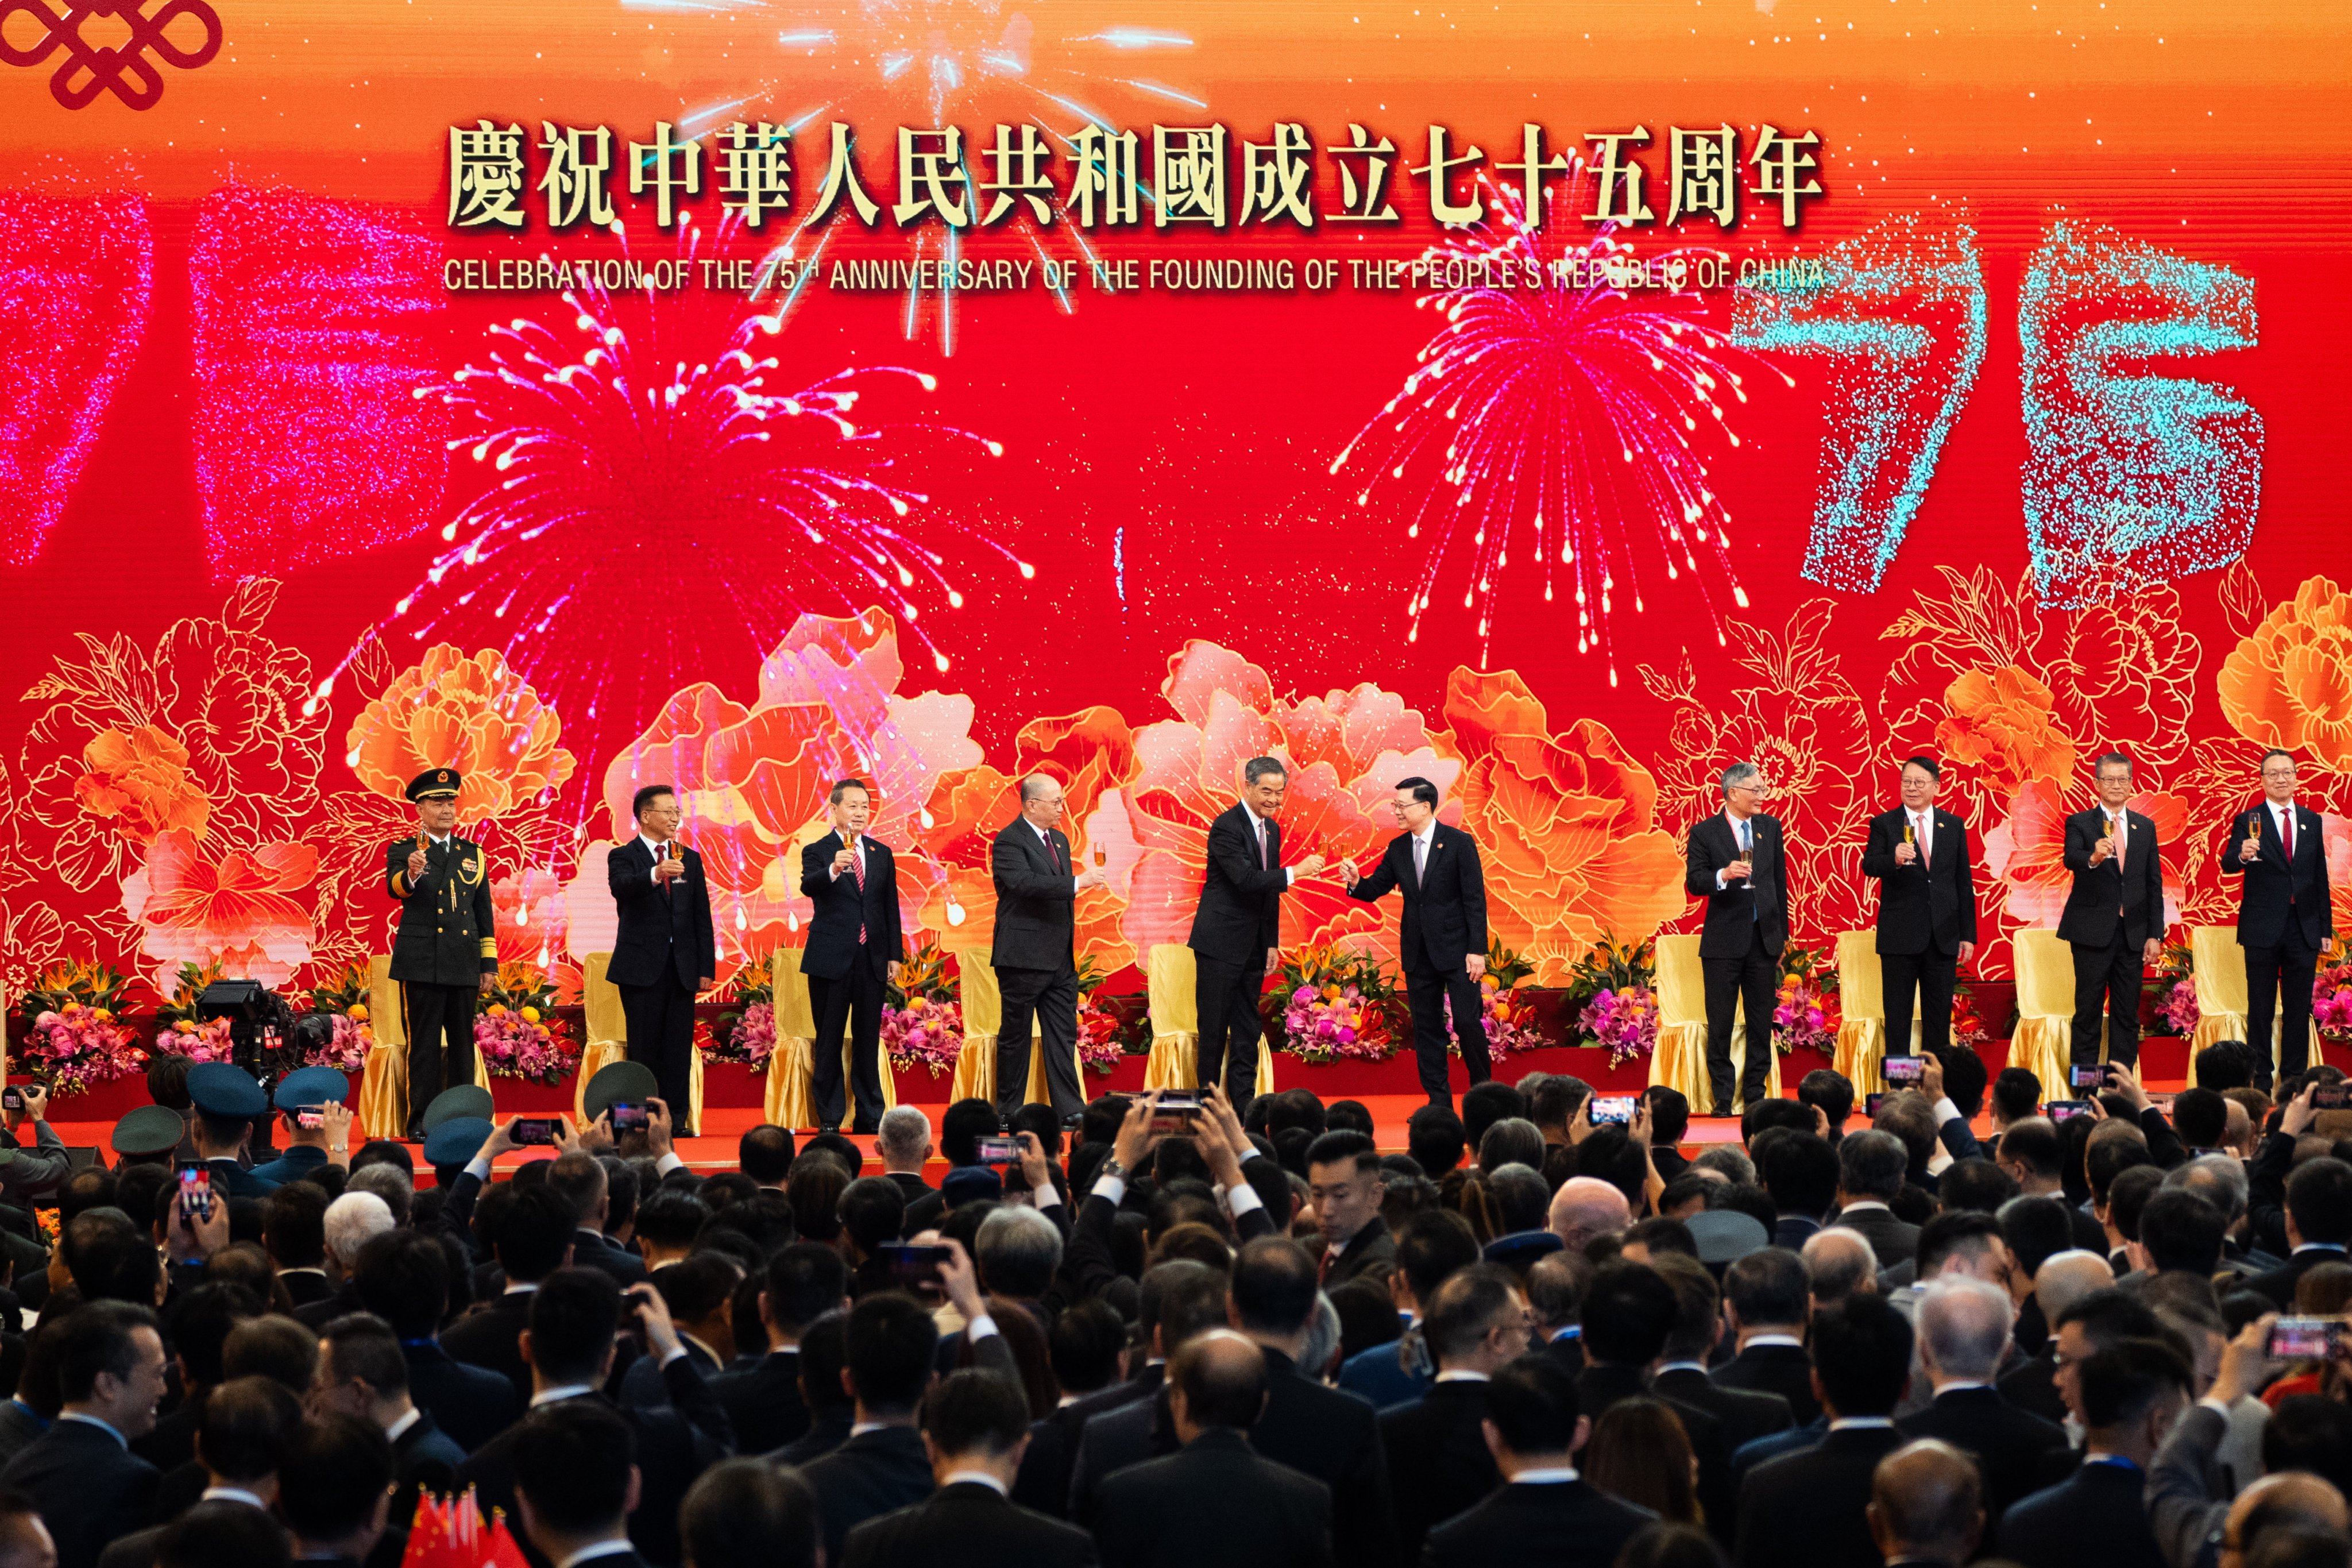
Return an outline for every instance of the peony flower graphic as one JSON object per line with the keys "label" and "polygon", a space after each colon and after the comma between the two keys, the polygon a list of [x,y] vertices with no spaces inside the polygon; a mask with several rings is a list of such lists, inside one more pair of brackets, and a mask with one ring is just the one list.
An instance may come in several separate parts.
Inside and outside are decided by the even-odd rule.
{"label": "peony flower graphic", "polygon": [[315,931],[309,909],[288,895],[310,884],[319,873],[319,856],[309,845],[268,842],[250,849],[228,849],[213,860],[189,831],[175,828],[161,833],[148,847],[143,866],[123,880],[124,911],[143,928],[141,951],[159,962],[152,978],[165,995],[181,963],[220,964],[225,973],[277,986],[288,984],[310,957]]}
{"label": "peony flower graphic", "polygon": [[2262,744],[2306,752],[2322,766],[2336,773],[2352,773],[2352,596],[2325,576],[2305,580],[2294,599],[2277,606],[2225,659],[2217,679],[2222,711],[2241,734]]}
{"label": "peony flower graphic", "polygon": [[575,772],[575,758],[557,744],[562,725],[553,708],[542,704],[531,685],[510,669],[499,651],[486,648],[468,657],[455,646],[441,643],[429,649],[421,662],[400,674],[362,711],[348,731],[346,759],[364,788],[398,801],[414,777],[432,768],[453,767],[462,774],[458,819],[468,824],[498,818],[551,798]]}

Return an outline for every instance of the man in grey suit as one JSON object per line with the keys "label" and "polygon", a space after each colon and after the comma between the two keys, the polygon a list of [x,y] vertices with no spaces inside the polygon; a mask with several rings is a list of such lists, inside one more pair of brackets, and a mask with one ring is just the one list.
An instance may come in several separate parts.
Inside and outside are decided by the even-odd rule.
{"label": "man in grey suit", "polygon": [[1076,873],[1068,840],[1058,827],[1066,807],[1062,784],[1047,774],[1034,773],[1019,782],[1021,815],[995,836],[991,855],[997,900],[992,956],[1003,1004],[997,1051],[995,1099],[999,1115],[1008,1118],[1022,1103],[1028,1075],[1032,1019],[1037,1020],[1053,1110],[1066,1125],[1076,1126],[1085,1106],[1076,1064],[1077,980],[1075,960],[1075,903],[1078,893],[1107,884],[1100,869]]}

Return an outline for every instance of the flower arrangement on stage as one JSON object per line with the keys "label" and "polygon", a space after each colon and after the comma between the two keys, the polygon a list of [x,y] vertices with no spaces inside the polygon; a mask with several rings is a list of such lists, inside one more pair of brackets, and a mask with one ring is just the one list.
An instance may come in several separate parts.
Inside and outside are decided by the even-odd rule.
{"label": "flower arrangement on stage", "polygon": [[2352,1040],[2352,958],[2342,957],[2320,969],[2315,979],[2312,1017],[2323,1037],[2339,1042]]}
{"label": "flower arrangement on stage", "polygon": [[1612,1067],[1654,1051],[1659,1022],[1655,982],[1655,942],[1622,942],[1604,932],[1571,967],[1566,990],[1567,1010],[1574,1016],[1577,1037],[1609,1049]]}
{"label": "flower arrangement on stage", "polygon": [[1127,1056],[1126,1024],[1118,1011],[1098,996],[1099,988],[1109,974],[1097,959],[1089,954],[1081,961],[1078,971],[1077,1048],[1080,1066],[1087,1071],[1101,1075],[1113,1071]]}
{"label": "flower arrangement on stage", "polygon": [[1960,980],[1955,986],[1950,1024],[1950,1038],[1953,1044],[1972,1047],[1991,1037],[1990,1032],[1976,1002],[1971,983]]}
{"label": "flower arrangement on stage", "polygon": [[1833,950],[1815,950],[1791,942],[1783,947],[1773,1015],[1773,1038],[1776,1050],[1784,1055],[1801,1049],[1833,1052],[1841,1020]]}
{"label": "flower arrangement on stage", "polygon": [[731,978],[727,988],[730,1000],[738,1005],[737,1009],[722,1014],[709,1032],[709,1044],[704,1047],[708,1059],[745,1063],[755,1073],[764,1073],[776,1046],[772,980],[777,953],[772,951],[746,959]]}
{"label": "flower arrangement on stage", "polygon": [[2149,994],[2150,1033],[2168,1036],[2186,1036],[2193,1033],[2200,1016],[2195,991],[2193,951],[2185,943],[2165,943],[2158,966],[2146,984]]}
{"label": "flower arrangement on stage", "polygon": [[895,1070],[925,1066],[935,1078],[951,1071],[961,1049],[964,1029],[960,1003],[960,982],[948,969],[945,952],[936,941],[927,938],[902,960],[898,981],[888,989],[881,1016],[880,1040]]}
{"label": "flower arrangement on stage", "polygon": [[547,973],[531,963],[511,963],[499,965],[490,994],[475,1021],[475,1046],[488,1073],[551,1086],[577,1072],[582,1048],[553,1016],[555,987]]}
{"label": "flower arrangement on stage", "polygon": [[68,1095],[142,1071],[148,1056],[134,1042],[132,1031],[117,1019],[129,980],[106,965],[68,962],[44,970],[26,993],[24,1005],[31,1025],[18,1056],[19,1063],[46,1081],[52,1094]]}
{"label": "flower arrangement on stage", "polygon": [[297,1037],[302,1047],[302,1066],[327,1066],[352,1075],[362,1072],[374,1044],[368,997],[371,993],[370,976],[364,965],[348,964],[331,979],[310,990],[310,1017],[327,1020],[328,1027],[322,1030],[298,1019]]}
{"label": "flower arrangement on stage", "polygon": [[1315,1066],[1342,1060],[1381,1061],[1393,1052],[1404,1033],[1403,999],[1394,981],[1375,956],[1327,945],[1304,948],[1284,964],[1263,1005],[1271,1013],[1269,1026],[1280,1028],[1283,1038],[1278,1047]]}
{"label": "flower arrangement on stage", "polygon": [[[1482,1002],[1481,1020],[1490,1059],[1540,1047],[1544,1044],[1536,1026],[1532,999],[1517,990],[1534,973],[1534,966],[1497,940],[1491,940],[1486,971],[1480,981]],[[1449,1015],[1448,1036],[1450,1053],[1460,1055],[1460,1045]]]}

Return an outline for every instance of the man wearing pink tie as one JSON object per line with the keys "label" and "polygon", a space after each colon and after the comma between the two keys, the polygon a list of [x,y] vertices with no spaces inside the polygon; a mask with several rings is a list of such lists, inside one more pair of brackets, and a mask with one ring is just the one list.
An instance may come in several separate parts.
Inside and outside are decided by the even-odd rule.
{"label": "man wearing pink tie", "polygon": [[822,1131],[837,1131],[845,1117],[842,1041],[845,1028],[850,1037],[856,1133],[877,1133],[885,1109],[877,1035],[886,985],[895,982],[905,951],[894,857],[888,847],[864,833],[871,816],[871,794],[860,780],[836,782],[829,795],[830,832],[803,848],[801,890],[815,905],[800,965],[808,981],[814,1026],[811,1081],[815,1118]]}
{"label": "man wearing pink tie", "polygon": [[1241,801],[1213,821],[1208,836],[1203,883],[1188,943],[1195,954],[1198,1032],[1196,1083],[1202,1088],[1222,1084],[1235,1106],[1245,1106],[1255,1091],[1262,1025],[1258,1009],[1266,970],[1278,963],[1280,896],[1297,877],[1314,877],[1326,864],[1321,854],[1310,855],[1291,868],[1282,865],[1281,811],[1286,793],[1286,769],[1277,758],[1260,755],[1244,763]]}
{"label": "man wearing pink tie", "polygon": [[2098,1062],[2101,1009],[2107,1011],[2108,1058],[2127,1067],[2137,1063],[2137,1014],[2145,966],[2158,962],[2168,919],[2154,823],[2150,817],[2127,809],[2135,786],[2133,763],[2126,754],[2112,751],[2098,757],[2094,766],[2099,805],[2067,818],[2063,860],[2074,879],[2057,931],[2072,947],[2076,983],[2070,1058],[2076,1067]]}

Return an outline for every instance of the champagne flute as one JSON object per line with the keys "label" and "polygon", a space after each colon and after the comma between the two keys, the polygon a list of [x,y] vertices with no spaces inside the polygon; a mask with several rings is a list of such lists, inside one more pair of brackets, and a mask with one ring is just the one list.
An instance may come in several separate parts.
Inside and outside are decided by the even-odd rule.
{"label": "champagne flute", "polygon": [[1108,863],[1108,846],[1098,842],[1091,847],[1091,858],[1093,866],[1099,871],[1105,870]]}

